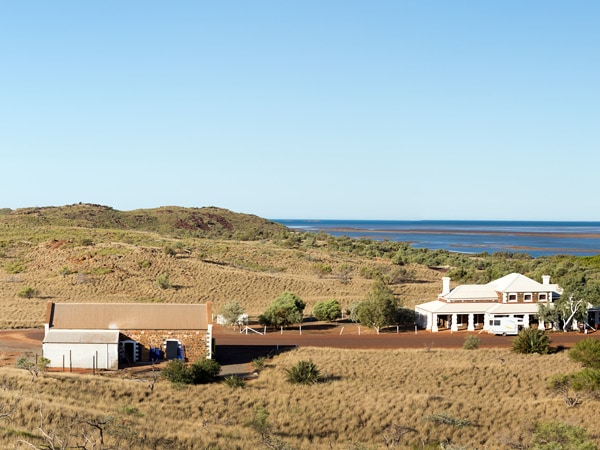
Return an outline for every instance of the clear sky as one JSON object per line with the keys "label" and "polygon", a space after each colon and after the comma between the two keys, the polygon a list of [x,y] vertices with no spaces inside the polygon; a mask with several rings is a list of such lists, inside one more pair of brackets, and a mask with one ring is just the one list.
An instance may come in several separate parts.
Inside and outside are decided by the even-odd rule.
{"label": "clear sky", "polygon": [[600,1],[589,1],[331,0],[149,1],[24,1],[0,4],[0,207],[58,206],[80,202],[97,203],[124,210],[172,205],[195,207],[216,206],[269,218],[378,219],[479,219],[600,220]]}

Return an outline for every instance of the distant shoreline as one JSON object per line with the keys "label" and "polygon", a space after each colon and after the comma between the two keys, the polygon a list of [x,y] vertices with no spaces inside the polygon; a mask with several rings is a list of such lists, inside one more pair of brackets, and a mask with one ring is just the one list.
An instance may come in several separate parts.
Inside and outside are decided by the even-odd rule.
{"label": "distant shoreline", "polygon": [[564,238],[577,238],[600,239],[600,233],[555,232],[547,232],[503,231],[469,230],[447,229],[371,229],[367,230],[359,228],[345,227],[338,227],[334,228],[327,228],[327,232],[337,232],[341,233],[346,232],[358,233],[368,231],[368,233],[376,233],[395,234],[399,233],[406,234],[424,234],[441,235],[445,234],[468,235],[514,236],[538,236]]}

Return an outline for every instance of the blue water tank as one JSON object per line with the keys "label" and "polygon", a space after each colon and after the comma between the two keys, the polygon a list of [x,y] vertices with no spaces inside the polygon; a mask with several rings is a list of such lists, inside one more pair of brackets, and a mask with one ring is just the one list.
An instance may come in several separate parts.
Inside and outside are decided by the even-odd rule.
{"label": "blue water tank", "polygon": [[177,353],[177,359],[183,360],[185,358],[185,354],[184,349],[182,344],[178,344]]}

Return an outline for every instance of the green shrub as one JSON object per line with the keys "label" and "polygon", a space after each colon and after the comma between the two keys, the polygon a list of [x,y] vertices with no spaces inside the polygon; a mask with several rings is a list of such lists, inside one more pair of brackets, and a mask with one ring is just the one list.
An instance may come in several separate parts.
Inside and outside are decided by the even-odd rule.
{"label": "green shrub", "polygon": [[73,271],[66,266],[64,266],[59,270],[59,274],[65,277],[74,273]]}
{"label": "green shrub", "polygon": [[219,363],[211,359],[200,359],[190,365],[186,365],[182,360],[173,360],[168,363],[162,371],[162,376],[174,384],[206,384],[214,380],[220,372],[221,367]]}
{"label": "green shrub", "polygon": [[245,388],[246,386],[246,380],[240,377],[234,375],[230,375],[232,376],[225,377],[223,383],[227,386],[233,389],[238,388]]}
{"label": "green shrub", "polygon": [[313,309],[313,314],[316,319],[320,321],[333,321],[341,316],[341,311],[340,306],[338,300],[333,299],[320,302],[316,303]]}
{"label": "green shrub", "polygon": [[255,370],[259,371],[264,369],[266,366],[266,357],[262,356],[256,357],[258,358],[253,359],[251,363]]}
{"label": "green shrub", "polygon": [[33,298],[37,296],[38,296],[38,292],[35,288],[29,287],[25,287],[19,291],[17,295],[22,298]]}
{"label": "green shrub", "polygon": [[481,340],[478,336],[472,335],[468,335],[467,337],[466,335],[463,345],[463,349],[469,350],[473,350],[478,349],[481,342]]}
{"label": "green shrub", "polygon": [[531,447],[540,450],[558,450],[562,449],[577,450],[593,450],[597,449],[596,445],[592,442],[586,430],[581,427],[556,421],[549,422],[539,422],[535,424]]}
{"label": "green shrub", "polygon": [[11,274],[16,274],[20,273],[25,272],[26,268],[25,263],[21,261],[14,261],[16,262],[7,263],[4,267],[7,272]]}
{"label": "green shrub", "polygon": [[294,366],[286,370],[288,381],[295,384],[313,384],[317,383],[319,378],[320,372],[316,365],[315,365],[311,359],[307,361],[300,361]]}
{"label": "green shrub", "polygon": [[190,366],[190,368],[192,375],[192,384],[205,384],[214,381],[217,376],[219,375],[221,368],[220,364],[216,361],[211,359],[199,359]]}
{"label": "green shrub", "polygon": [[145,260],[137,262],[140,269],[144,269],[148,268],[152,265],[151,261]]}
{"label": "green shrub", "polygon": [[512,349],[514,353],[529,354],[535,353],[542,354],[548,354],[550,349],[550,338],[543,330],[531,328],[525,328],[519,332],[519,333],[512,343]]}
{"label": "green shrub", "polygon": [[593,338],[586,338],[576,343],[569,352],[569,356],[571,360],[582,363],[583,367],[590,368],[600,369],[600,340]]}
{"label": "green shrub", "polygon": [[284,292],[271,303],[263,314],[259,316],[259,323],[262,325],[278,327],[302,322],[302,316],[305,304],[298,296],[290,292]]}
{"label": "green shrub", "polygon": [[163,273],[157,277],[156,283],[159,288],[164,290],[172,288],[172,285],[170,281],[168,273]]}
{"label": "green shrub", "polygon": [[162,370],[161,375],[169,381],[174,384],[192,384],[192,377],[191,373],[185,363],[181,360],[173,360],[168,362]]}
{"label": "green shrub", "polygon": [[574,373],[569,376],[572,388],[576,391],[584,391],[594,393],[600,392],[600,370],[598,369],[586,368],[581,371]]}

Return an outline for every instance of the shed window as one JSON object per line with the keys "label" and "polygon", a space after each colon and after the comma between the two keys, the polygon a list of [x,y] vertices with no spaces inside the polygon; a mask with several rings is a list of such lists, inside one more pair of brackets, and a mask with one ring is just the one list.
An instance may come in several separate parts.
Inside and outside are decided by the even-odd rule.
{"label": "shed window", "polygon": [[531,302],[533,301],[533,297],[531,293],[525,293],[523,299],[526,302]]}
{"label": "shed window", "polygon": [[508,294],[508,301],[511,302],[516,302],[517,300],[517,294],[511,293],[513,294]]}
{"label": "shed window", "polygon": [[539,301],[547,301],[547,294],[545,293],[539,293],[538,297]]}

